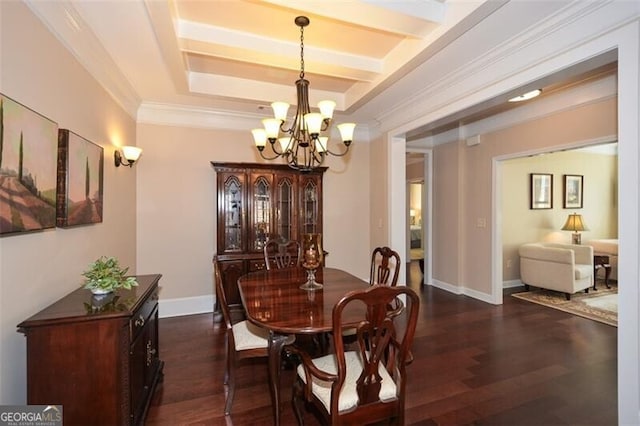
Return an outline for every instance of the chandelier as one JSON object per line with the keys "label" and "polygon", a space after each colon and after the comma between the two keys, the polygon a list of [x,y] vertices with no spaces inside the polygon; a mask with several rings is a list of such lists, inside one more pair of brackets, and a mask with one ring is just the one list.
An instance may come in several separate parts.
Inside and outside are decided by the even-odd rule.
{"label": "chandelier", "polygon": [[[337,126],[340,132],[342,141],[346,148],[343,152],[338,153],[330,151],[328,145],[329,136],[323,136],[321,132],[329,130],[336,103],[330,100],[318,102],[319,113],[311,112],[309,104],[309,81],[305,79],[304,66],[304,28],[309,25],[309,18],[305,16],[297,16],[294,23],[300,28],[300,78],[295,82],[297,91],[297,107],[295,116],[287,128],[286,122],[289,104],[284,102],[273,102],[271,106],[275,117],[262,120],[264,128],[253,129],[252,132],[256,146],[262,158],[269,160],[283,158],[291,168],[303,171],[309,171],[322,164],[327,155],[342,156],[347,153],[353,138],[355,123],[344,123]],[[273,156],[265,155],[265,149],[268,140]],[[280,137],[281,132],[284,136]]]}

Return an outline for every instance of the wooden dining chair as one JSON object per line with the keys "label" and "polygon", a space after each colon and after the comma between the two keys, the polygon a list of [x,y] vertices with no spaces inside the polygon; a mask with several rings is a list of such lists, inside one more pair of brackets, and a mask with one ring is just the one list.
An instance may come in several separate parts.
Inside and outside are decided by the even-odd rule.
{"label": "wooden dining chair", "polygon": [[[396,286],[399,275],[400,256],[397,252],[388,247],[376,247],[373,251],[371,256],[370,275],[369,285],[377,284],[382,285]],[[351,344],[355,342],[355,329],[350,328],[341,330],[346,344]],[[395,299],[389,307],[389,310],[397,313],[401,313],[403,305],[399,299]]]}
{"label": "wooden dining chair", "polygon": [[301,246],[299,242],[295,240],[282,241],[277,239],[269,239],[264,247],[264,257],[265,265],[267,270],[276,269],[281,269],[287,267],[299,266],[301,262]]}
{"label": "wooden dining chair", "polygon": [[395,251],[388,247],[384,246],[385,247],[378,247],[373,250],[371,258],[370,281],[371,285],[375,284],[395,286],[398,280],[401,262],[400,264],[400,255]]}
{"label": "wooden dining chair", "polygon": [[[406,369],[417,321],[419,306],[419,298],[413,290],[405,286],[388,286],[374,285],[369,288],[348,293],[332,309],[334,353],[317,358],[313,358],[301,349],[295,347],[289,348],[300,357],[301,363],[297,368],[293,391],[293,408],[299,424],[303,424],[303,408],[310,403],[323,417],[322,424],[367,424],[392,418],[397,425],[404,425],[404,410],[407,378]],[[355,350],[346,350],[341,335],[343,324],[343,313],[355,304],[367,305],[357,329],[357,345]],[[403,317],[391,318],[388,314],[387,306],[400,295],[407,295],[407,305]],[[407,317],[400,327],[399,319]]]}
{"label": "wooden dining chair", "polygon": [[219,262],[215,260],[215,275],[216,297],[220,298],[219,305],[221,309],[224,323],[226,327],[226,364],[224,378],[227,393],[224,411],[226,415],[230,415],[235,392],[235,384],[236,370],[240,360],[249,358],[268,357],[268,331],[253,324],[246,320],[239,320],[232,316],[228,304],[220,272],[221,270]]}

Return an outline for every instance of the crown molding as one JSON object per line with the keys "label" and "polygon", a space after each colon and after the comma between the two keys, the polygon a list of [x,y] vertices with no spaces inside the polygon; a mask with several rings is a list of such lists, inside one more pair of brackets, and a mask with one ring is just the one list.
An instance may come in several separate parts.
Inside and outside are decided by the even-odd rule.
{"label": "crown molding", "polygon": [[137,118],[138,123],[196,128],[215,129],[242,130],[249,130],[256,127],[260,121],[264,116],[256,114],[241,113],[211,109],[158,103],[143,102],[138,109]]}
{"label": "crown molding", "polygon": [[89,73],[131,117],[135,118],[138,107],[141,101],[139,96],[93,32],[82,18],[71,2],[65,0],[49,1],[25,0],[26,4],[31,10]]}
{"label": "crown molding", "polygon": [[[189,107],[177,105],[143,102],[138,109],[137,122],[143,124],[163,125],[207,129],[218,129],[247,131],[260,126],[260,121],[266,116],[257,114],[242,113],[203,108]],[[357,123],[354,138],[359,141],[369,141],[372,133],[380,134],[377,129],[366,124]],[[337,129],[333,125],[331,137],[340,138]]]}
{"label": "crown molding", "polygon": [[[578,2],[570,3],[531,28],[524,28],[512,37],[462,66],[443,74],[442,77],[430,83],[424,76],[430,74],[428,67],[434,65],[426,63],[416,69],[401,82],[397,83],[398,94],[404,92],[410,94],[398,102],[390,104],[383,99],[373,100],[367,108],[376,108],[377,102],[385,102],[385,108],[379,108],[380,113],[376,115],[376,120],[384,125],[383,131],[403,128],[412,129],[447,116],[451,114],[487,100],[487,94],[496,92],[496,88],[502,88],[506,91],[530,82],[535,74],[534,69],[536,64],[521,58],[525,57],[538,58],[537,51],[545,50],[547,56],[562,54],[586,42],[581,27],[586,22],[597,21],[597,28],[602,28],[602,32],[608,32],[636,18],[626,7],[613,7],[607,10],[608,22],[602,22],[602,13],[596,14],[599,9],[605,6],[606,2]],[[458,56],[465,47],[461,45],[447,53]],[[482,24],[492,25],[491,21]],[[503,7],[499,12],[505,12]]]}

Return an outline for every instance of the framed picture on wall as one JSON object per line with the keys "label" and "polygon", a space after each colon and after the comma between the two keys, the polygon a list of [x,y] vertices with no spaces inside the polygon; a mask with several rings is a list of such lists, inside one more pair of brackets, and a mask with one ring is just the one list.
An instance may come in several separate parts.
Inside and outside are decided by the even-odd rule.
{"label": "framed picture on wall", "polygon": [[56,166],[58,125],[53,121],[0,93],[0,236],[12,235],[56,227]]}
{"label": "framed picture on wall", "polygon": [[58,139],[57,212],[57,227],[68,227],[102,222],[103,212],[103,171],[104,167],[103,148],[66,129],[60,129]]}
{"label": "framed picture on wall", "polygon": [[563,205],[564,209],[575,209],[583,207],[583,175],[564,175],[564,182]]}
{"label": "framed picture on wall", "polygon": [[530,173],[530,209],[551,209],[553,206],[553,174]]}

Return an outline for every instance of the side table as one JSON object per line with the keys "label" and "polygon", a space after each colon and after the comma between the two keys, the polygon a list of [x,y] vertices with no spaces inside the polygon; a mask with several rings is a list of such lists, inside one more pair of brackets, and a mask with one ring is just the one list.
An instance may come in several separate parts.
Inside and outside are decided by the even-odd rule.
{"label": "side table", "polygon": [[597,291],[596,283],[597,273],[599,269],[605,269],[605,284],[607,288],[611,288],[609,284],[609,278],[611,271],[611,266],[609,262],[609,256],[605,255],[594,255],[594,282],[593,289]]}

